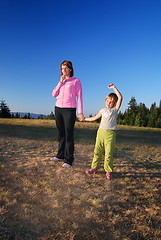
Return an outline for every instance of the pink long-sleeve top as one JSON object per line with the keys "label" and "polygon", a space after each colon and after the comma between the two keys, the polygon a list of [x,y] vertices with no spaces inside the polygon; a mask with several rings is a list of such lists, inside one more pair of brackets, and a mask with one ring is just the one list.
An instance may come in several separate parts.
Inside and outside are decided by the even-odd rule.
{"label": "pink long-sleeve top", "polygon": [[[55,88],[53,89],[52,94],[53,97],[56,97],[57,101],[56,102],[56,106],[62,108],[76,108],[76,106],[78,102],[78,114],[83,113],[83,107],[82,92],[82,88],[80,80],[74,77],[70,77],[72,78],[66,79],[63,83],[59,82]],[[77,101],[77,103],[75,102]]]}

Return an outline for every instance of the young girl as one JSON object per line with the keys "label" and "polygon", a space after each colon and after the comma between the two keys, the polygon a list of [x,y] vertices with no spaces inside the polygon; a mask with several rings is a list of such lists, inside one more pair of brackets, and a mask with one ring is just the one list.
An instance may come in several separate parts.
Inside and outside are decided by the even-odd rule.
{"label": "young girl", "polygon": [[106,178],[109,180],[113,179],[112,178],[113,166],[113,155],[115,144],[116,136],[116,132],[115,132],[117,124],[117,114],[122,102],[122,98],[123,98],[121,94],[114,84],[107,85],[109,89],[113,89],[115,93],[111,93],[106,96],[105,102],[106,108],[101,109],[97,115],[93,117],[85,118],[85,121],[95,121],[100,118],[101,118],[101,122],[99,128],[97,132],[96,143],[95,142],[94,156],[90,170],[86,171],[87,174],[93,174],[97,172],[101,161],[103,150],[105,150],[104,169],[106,173]]}

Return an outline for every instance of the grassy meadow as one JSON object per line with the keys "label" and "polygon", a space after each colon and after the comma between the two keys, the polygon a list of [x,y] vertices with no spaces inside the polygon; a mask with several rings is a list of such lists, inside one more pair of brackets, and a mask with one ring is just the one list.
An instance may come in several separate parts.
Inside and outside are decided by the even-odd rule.
{"label": "grassy meadow", "polygon": [[75,160],[72,168],[68,169],[62,168],[62,162],[56,162],[50,161],[50,158],[56,154],[57,148],[57,134],[54,120],[45,120],[5,119],[0,119],[0,141],[1,179],[1,214],[0,239],[11,240],[157,240],[161,239],[161,215],[160,194],[161,166],[161,129],[140,128],[123,126],[118,126],[116,147],[114,157],[114,178],[110,181],[106,180],[103,165],[97,174],[91,176],[85,174],[85,170],[89,169],[92,160],[96,133],[98,126],[96,123],[83,123],[77,122],[75,128]]}

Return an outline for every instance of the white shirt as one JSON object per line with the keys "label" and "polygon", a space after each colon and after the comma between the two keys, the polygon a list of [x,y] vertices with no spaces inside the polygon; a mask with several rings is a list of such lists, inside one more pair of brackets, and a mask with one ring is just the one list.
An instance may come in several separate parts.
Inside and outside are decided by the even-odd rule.
{"label": "white shirt", "polygon": [[117,119],[118,109],[117,111],[115,107],[113,108],[104,108],[100,110],[100,112],[102,116],[100,124],[99,129],[102,129],[109,130],[107,129],[116,130],[117,124]]}

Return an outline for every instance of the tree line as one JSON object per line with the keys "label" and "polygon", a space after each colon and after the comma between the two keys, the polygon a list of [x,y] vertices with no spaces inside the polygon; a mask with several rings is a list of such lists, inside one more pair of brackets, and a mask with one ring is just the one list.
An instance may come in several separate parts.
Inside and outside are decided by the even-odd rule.
{"label": "tree line", "polygon": [[128,125],[133,126],[144,127],[161,128],[161,99],[158,107],[154,101],[153,105],[152,103],[150,108],[147,108],[144,103],[141,103],[137,104],[135,97],[132,97],[128,104],[128,106],[127,111],[126,109],[124,113],[119,112],[118,115],[118,124],[123,125]]}
{"label": "tree line", "polygon": [[[1,100],[0,103],[0,118],[16,118],[31,119],[33,118],[31,114],[32,113],[29,113],[25,114],[22,118],[20,114],[20,113],[17,112],[16,114],[12,113],[11,112],[5,101],[6,100]],[[53,112],[51,112],[50,115],[46,116],[41,114],[38,116],[38,119],[55,119]]]}
{"label": "tree line", "polygon": [[[117,121],[119,125],[128,125],[133,126],[144,127],[161,128],[161,99],[158,107],[154,101],[153,105],[152,103],[150,108],[147,108],[144,103],[141,103],[137,104],[135,97],[132,97],[128,104],[128,108],[126,109],[124,113],[120,112],[118,114],[118,119]],[[0,118],[20,118],[20,114],[18,113],[15,114],[11,113],[9,108],[3,99],[2,101],[1,99],[0,106]],[[39,115],[38,118],[41,119],[56,119],[52,111],[49,116]],[[29,113],[22,117],[28,119],[32,118],[30,113]]]}

